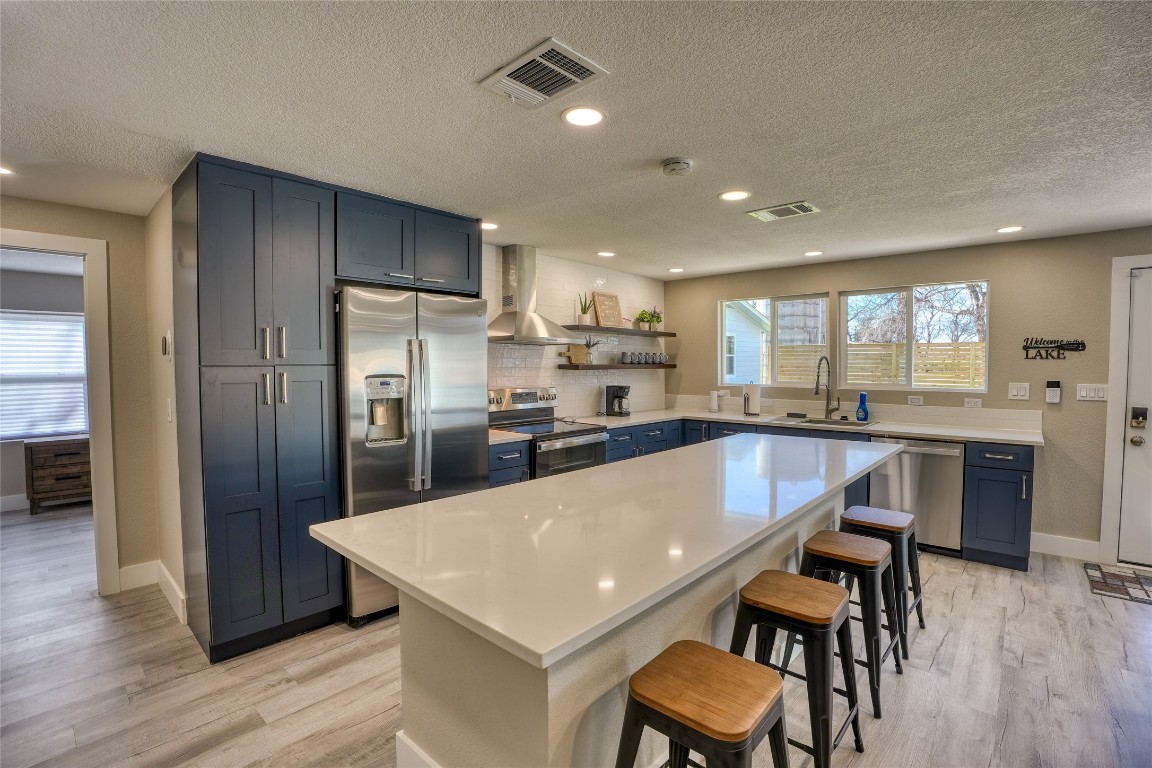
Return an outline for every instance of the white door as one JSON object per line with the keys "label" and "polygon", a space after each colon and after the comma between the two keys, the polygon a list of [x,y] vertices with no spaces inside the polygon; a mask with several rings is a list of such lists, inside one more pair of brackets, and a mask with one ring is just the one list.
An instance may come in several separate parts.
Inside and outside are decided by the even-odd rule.
{"label": "white door", "polygon": [[1152,269],[1132,269],[1127,401],[1125,411],[1125,421],[1120,534],[1118,560],[1152,566],[1152,428],[1149,424],[1148,414],[1152,404]]}

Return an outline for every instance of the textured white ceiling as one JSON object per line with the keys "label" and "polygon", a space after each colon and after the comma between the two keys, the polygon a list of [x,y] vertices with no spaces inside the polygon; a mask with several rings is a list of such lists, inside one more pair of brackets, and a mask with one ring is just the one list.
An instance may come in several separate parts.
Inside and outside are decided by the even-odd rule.
{"label": "textured white ceiling", "polygon": [[[663,279],[669,266],[684,266],[682,277],[795,263],[810,249],[838,259],[996,241],[998,225],[1025,225],[1018,239],[1152,224],[1152,14],[1149,3],[773,2],[26,3],[0,3],[0,161],[18,172],[0,181],[4,193],[141,214],[197,150],[497,221],[490,242],[533,244],[550,255],[596,263],[598,250],[617,251],[612,267]],[[611,75],[537,110],[518,109],[475,83],[552,34],[610,70]],[[744,214],[746,209],[807,199],[822,212],[765,225]],[[595,106],[608,114],[601,127],[577,130],[559,121],[560,111],[577,103]],[[698,170],[683,179],[661,175],[659,160],[677,154],[695,159]],[[715,195],[730,188],[750,189],[754,196],[741,203],[721,203]]]}

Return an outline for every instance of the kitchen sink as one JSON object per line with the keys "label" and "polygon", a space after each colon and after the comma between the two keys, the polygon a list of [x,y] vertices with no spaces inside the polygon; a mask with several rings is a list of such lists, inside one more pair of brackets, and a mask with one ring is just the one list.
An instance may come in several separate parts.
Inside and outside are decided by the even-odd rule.
{"label": "kitchen sink", "polygon": [[818,418],[810,417],[780,417],[772,420],[772,423],[779,424],[800,424],[823,425],[835,426],[854,429],[871,426],[874,422],[862,422],[847,420]]}

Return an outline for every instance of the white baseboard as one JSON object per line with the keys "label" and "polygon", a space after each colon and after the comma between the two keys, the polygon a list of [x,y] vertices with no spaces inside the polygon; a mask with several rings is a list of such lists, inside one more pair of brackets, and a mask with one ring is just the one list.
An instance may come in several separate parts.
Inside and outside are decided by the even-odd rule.
{"label": "white baseboard", "polygon": [[172,606],[173,610],[181,624],[187,625],[187,600],[186,596],[162,561],[157,561],[158,582],[161,589]]}
{"label": "white baseboard", "polygon": [[434,761],[401,730],[396,733],[396,768],[440,768],[439,764]]}
{"label": "white baseboard", "polygon": [[152,585],[158,585],[169,602],[179,621],[183,624],[187,624],[187,598],[163,563],[158,560],[121,567],[120,572],[120,585],[121,591]]}
{"label": "white baseboard", "polygon": [[1054,555],[1095,562],[1099,562],[1100,550],[1100,542],[1035,532],[1031,533],[1031,550],[1038,553]]}
{"label": "white baseboard", "polygon": [[158,561],[149,561],[120,568],[120,585],[121,591],[157,584],[157,569]]}
{"label": "white baseboard", "polygon": [[24,494],[13,494],[15,495],[0,496],[0,512],[5,512],[14,510],[29,509],[28,497]]}

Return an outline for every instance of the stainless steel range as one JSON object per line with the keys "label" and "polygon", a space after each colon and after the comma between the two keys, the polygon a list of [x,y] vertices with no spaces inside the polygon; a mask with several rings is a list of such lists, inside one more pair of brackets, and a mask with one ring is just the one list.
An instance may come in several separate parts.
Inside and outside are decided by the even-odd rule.
{"label": "stainless steel range", "polygon": [[489,389],[489,426],[493,429],[522,433],[532,440],[530,469],[532,478],[546,477],[604,464],[606,460],[607,426],[579,422],[569,419],[559,419],[554,415],[559,401],[555,386]]}

